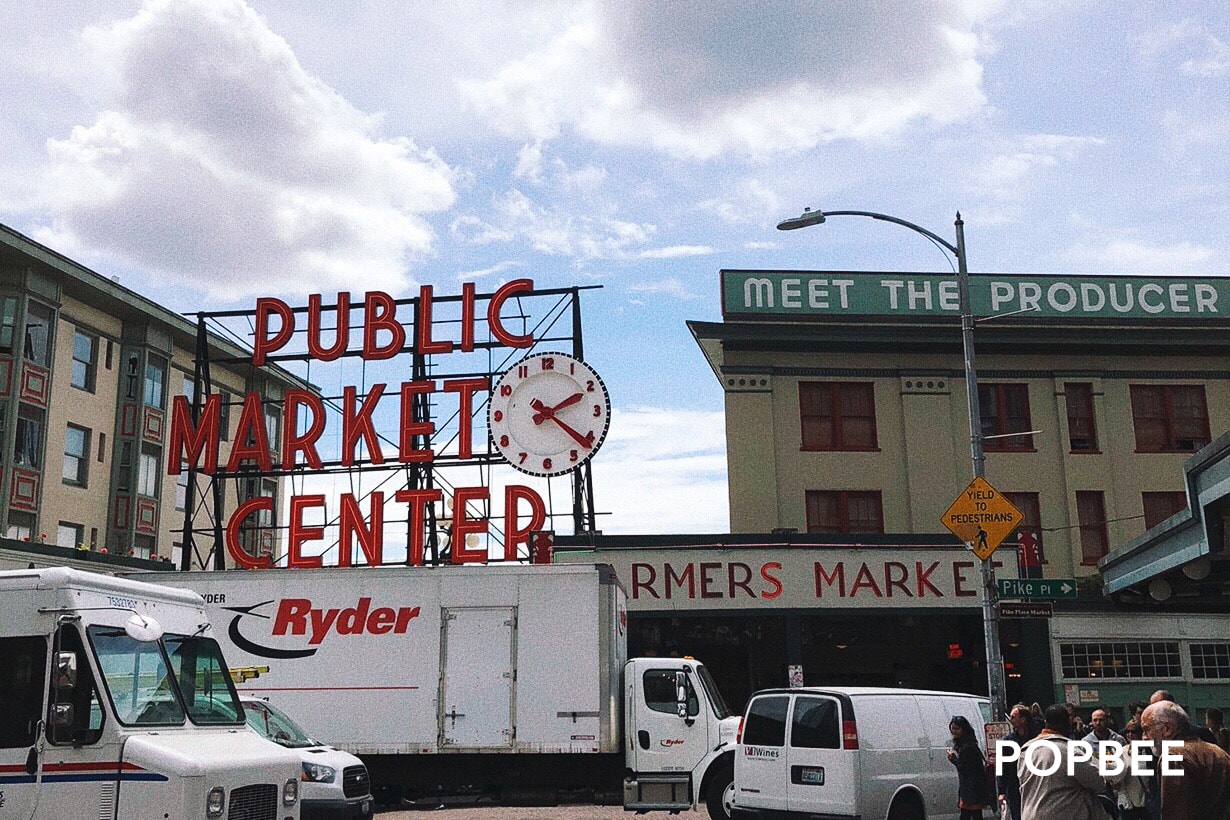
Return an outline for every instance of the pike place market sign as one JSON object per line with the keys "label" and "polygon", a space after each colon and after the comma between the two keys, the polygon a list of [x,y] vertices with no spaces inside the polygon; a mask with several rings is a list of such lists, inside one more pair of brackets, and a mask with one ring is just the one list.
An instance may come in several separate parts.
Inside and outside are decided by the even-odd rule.
{"label": "pike place market sign", "polygon": [[[1020,311],[1039,317],[1190,319],[1224,320],[1230,313],[1230,278],[1003,275],[972,274],[970,278],[972,310],[975,316],[991,316]],[[960,315],[957,277],[923,273],[894,273],[722,270],[721,275],[723,316],[729,318],[746,317],[810,317],[863,315],[914,316]]]}
{"label": "pike place market sign", "polygon": [[[979,607],[979,561],[962,547],[947,548],[899,546],[875,548],[779,546],[688,549],[684,548],[638,549],[631,543],[627,549],[571,550],[556,548],[555,563],[610,563],[628,595],[628,609],[633,611],[819,608]],[[1017,578],[1016,556],[1005,550],[1002,558],[992,562],[999,577]]]}

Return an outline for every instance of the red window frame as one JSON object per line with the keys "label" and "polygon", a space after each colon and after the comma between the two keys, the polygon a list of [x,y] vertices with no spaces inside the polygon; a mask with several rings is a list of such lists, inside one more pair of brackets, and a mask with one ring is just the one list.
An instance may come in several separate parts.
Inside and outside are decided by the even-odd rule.
{"label": "red window frame", "polygon": [[[799,382],[799,396],[802,451],[879,451],[876,423],[874,385],[870,382]],[[856,419],[867,425],[867,440],[856,442],[847,430]],[[850,404],[859,404],[869,409],[866,415],[850,411]],[[827,437],[822,433],[826,420],[829,431]]]}
{"label": "red window frame", "polygon": [[1109,552],[1109,541],[1105,509],[1104,491],[1077,491],[1075,494],[1082,555],[1082,565],[1089,566],[1097,564],[1098,560]]}
{"label": "red window frame", "polygon": [[[1203,385],[1130,385],[1131,401],[1137,453],[1192,453],[1211,442],[1209,426],[1207,399]],[[1185,395],[1193,400],[1191,406],[1197,409],[1197,414],[1175,419],[1176,398]]]}
{"label": "red window frame", "polygon": [[1039,562],[1043,564],[1047,563],[1043,541],[1040,514],[1040,494],[1036,492],[1003,492],[1004,498],[1014,505],[1023,515],[1023,521],[1014,532],[1018,533],[1029,532],[1033,534],[1036,540]]}
{"label": "red window frame", "polygon": [[[988,452],[1028,452],[1035,451],[1032,435],[1015,435],[1002,438],[984,438],[1012,433],[1023,433],[1032,429],[1030,413],[1028,385],[1023,383],[992,383],[980,384],[978,388],[983,440],[983,451]],[[1009,416],[1002,410],[1011,403],[1023,408],[1023,415]]]}
{"label": "red window frame", "polygon": [[[882,495],[880,491],[831,491],[809,490],[806,494],[805,505],[807,533],[859,533],[868,534],[884,532],[883,523]],[[851,503],[865,502],[874,512],[874,516],[863,520],[868,523],[855,524],[850,517]],[[821,520],[822,504],[833,507],[834,519],[830,522]]]}
{"label": "red window frame", "polygon": [[1089,383],[1065,383],[1064,387],[1069,435],[1069,448],[1071,453],[1098,453],[1099,451],[1094,410],[1093,385]]}
{"label": "red window frame", "polygon": [[1162,491],[1160,492],[1142,492],[1142,502],[1144,514],[1144,525],[1146,530],[1150,529],[1187,507],[1186,491]]}

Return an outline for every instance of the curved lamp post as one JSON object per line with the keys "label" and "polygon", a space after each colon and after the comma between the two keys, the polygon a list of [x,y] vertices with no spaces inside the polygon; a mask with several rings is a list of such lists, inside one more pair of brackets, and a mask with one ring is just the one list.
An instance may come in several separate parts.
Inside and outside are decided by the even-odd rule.
{"label": "curved lamp post", "polygon": [[[956,258],[964,360],[964,368],[969,426],[971,466],[974,477],[983,477],[985,466],[973,336],[974,318],[972,313],[962,217],[958,211],[955,221],[955,244],[912,222],[882,213],[855,210],[817,211],[806,208],[800,216],[782,221],[776,226],[780,230],[792,230],[820,224],[835,216],[859,216],[898,224],[924,236]],[[989,692],[994,720],[1003,719],[1006,700],[1005,677],[999,637],[998,613],[995,606],[996,587],[993,567],[990,560],[982,560],[981,564],[982,606]]]}

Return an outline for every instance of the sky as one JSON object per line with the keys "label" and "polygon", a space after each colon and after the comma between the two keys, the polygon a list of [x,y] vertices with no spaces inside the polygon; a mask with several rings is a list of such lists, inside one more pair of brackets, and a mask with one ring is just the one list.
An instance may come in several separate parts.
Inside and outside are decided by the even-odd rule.
{"label": "sky", "polygon": [[472,280],[482,292],[524,276],[540,287],[601,285],[583,295],[586,360],[602,375],[614,402],[610,433],[594,463],[594,490],[604,532],[727,532],[723,394],[684,323],[719,319],[718,271],[729,268],[947,272],[949,259],[920,236],[890,224],[852,218],[785,234],[774,225],[807,207],[887,212],[952,238],[955,212],[963,214],[970,270],[992,273],[1225,275],[1230,247],[1230,9],[1224,2],[1046,0],[700,0],[592,2],[294,2],[275,0],[78,0],[38,15],[19,3],[0,4],[0,221],[176,311],[250,309],[259,295],[303,305],[307,293],[383,290],[406,298],[425,282],[450,295]]}

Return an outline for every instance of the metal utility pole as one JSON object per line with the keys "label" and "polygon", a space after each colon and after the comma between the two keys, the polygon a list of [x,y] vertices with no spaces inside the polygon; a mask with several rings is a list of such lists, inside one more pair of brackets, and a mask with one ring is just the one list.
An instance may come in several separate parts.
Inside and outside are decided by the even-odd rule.
{"label": "metal utility pole", "polygon": [[[969,279],[964,236],[964,223],[958,211],[955,221],[956,245],[920,226],[894,216],[873,212],[845,210],[824,212],[805,209],[801,216],[778,223],[778,230],[792,230],[822,223],[830,216],[861,216],[897,224],[921,234],[956,257],[964,362],[964,376],[967,398],[972,473],[975,478],[983,478],[985,463],[973,333],[975,321],[971,304]],[[981,560],[981,601],[989,694],[994,720],[1004,720],[1006,705],[1006,686],[1000,641],[994,568],[990,559]]]}

